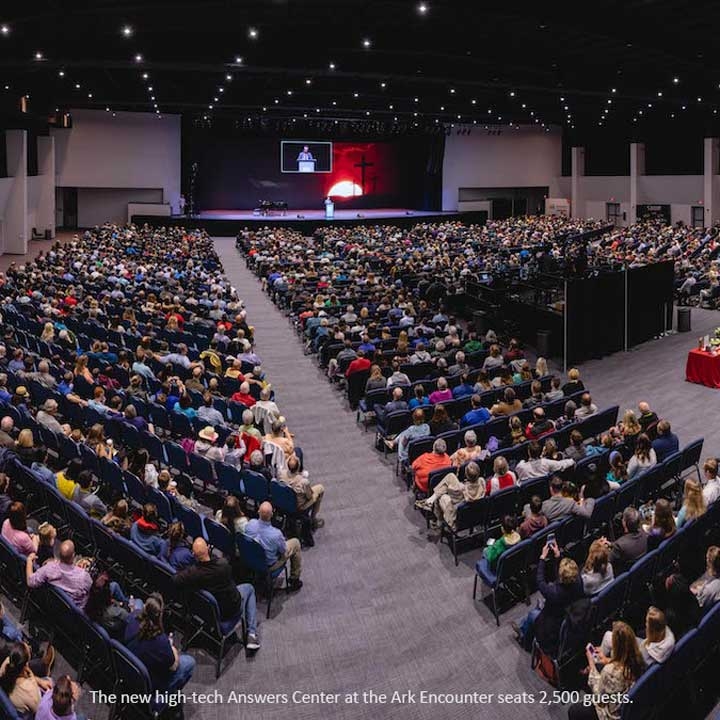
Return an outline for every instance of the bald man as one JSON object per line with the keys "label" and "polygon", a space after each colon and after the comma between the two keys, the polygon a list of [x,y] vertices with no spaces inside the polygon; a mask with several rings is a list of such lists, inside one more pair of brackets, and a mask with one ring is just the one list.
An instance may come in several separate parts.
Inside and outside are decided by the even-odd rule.
{"label": "bald man", "polygon": [[643,432],[647,432],[648,428],[658,422],[658,417],[654,410],[653,412],[648,402],[642,401],[638,403],[639,415],[638,420]]}
{"label": "bald man", "polygon": [[219,606],[221,618],[224,622],[238,617],[243,614],[248,632],[245,646],[247,650],[257,651],[260,647],[257,632],[255,590],[251,584],[245,583],[235,586],[230,565],[224,557],[213,557],[205,540],[199,536],[193,542],[192,551],[196,564],[177,573],[174,578],[175,585],[186,590],[205,590],[214,596]]}
{"label": "bald man", "polygon": [[301,566],[301,548],[299,540],[295,538],[286,540],[281,531],[271,524],[273,508],[270,502],[263,502],[258,509],[258,519],[252,519],[245,528],[245,535],[259,542],[264,549],[269,569],[274,570],[283,566],[289,559],[290,563],[290,577],[288,581],[288,591],[299,591],[304,583],[300,580]]}
{"label": "bald man", "polygon": [[79,609],[84,610],[92,583],[92,579],[87,570],[75,564],[75,550],[74,543],[70,540],[65,540],[60,544],[58,559],[48,561],[34,573],[34,561],[37,557],[36,553],[30,553],[27,558],[26,567],[26,577],[28,588],[34,589],[48,583],[65,591]]}

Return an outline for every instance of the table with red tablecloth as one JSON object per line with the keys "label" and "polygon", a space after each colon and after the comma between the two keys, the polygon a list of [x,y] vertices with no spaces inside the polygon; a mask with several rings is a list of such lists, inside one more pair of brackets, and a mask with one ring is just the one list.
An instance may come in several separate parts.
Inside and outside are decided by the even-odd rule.
{"label": "table with red tablecloth", "polygon": [[693,349],[688,354],[686,369],[686,380],[691,382],[701,384],[713,388],[720,388],[720,354],[714,355],[703,350]]}

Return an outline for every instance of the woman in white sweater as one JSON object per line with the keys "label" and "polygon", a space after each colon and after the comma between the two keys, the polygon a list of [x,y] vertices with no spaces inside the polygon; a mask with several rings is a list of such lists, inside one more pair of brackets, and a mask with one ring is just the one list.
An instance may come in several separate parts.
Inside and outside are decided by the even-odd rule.
{"label": "woman in white sweater", "polygon": [[628,480],[647,470],[657,464],[657,459],[655,451],[652,447],[649,438],[646,433],[641,433],[637,438],[634,454],[629,461],[627,469]]}

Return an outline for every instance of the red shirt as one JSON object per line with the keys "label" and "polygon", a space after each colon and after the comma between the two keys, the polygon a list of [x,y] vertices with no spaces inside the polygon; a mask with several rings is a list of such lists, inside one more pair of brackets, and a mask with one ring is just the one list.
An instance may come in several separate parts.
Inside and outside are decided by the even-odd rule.
{"label": "red shirt", "polygon": [[249,408],[253,406],[256,402],[255,398],[252,395],[243,393],[239,391],[231,395],[231,400],[242,404]]}
{"label": "red shirt", "polygon": [[450,457],[446,454],[439,455],[434,452],[421,454],[412,464],[412,468],[414,473],[414,483],[417,488],[424,492],[428,492],[429,478],[429,473],[434,470],[447,467],[452,465]]}
{"label": "red shirt", "polygon": [[358,357],[351,362],[348,367],[346,371],[346,377],[350,377],[352,374],[370,369],[371,365],[371,361],[369,359],[362,357]]}

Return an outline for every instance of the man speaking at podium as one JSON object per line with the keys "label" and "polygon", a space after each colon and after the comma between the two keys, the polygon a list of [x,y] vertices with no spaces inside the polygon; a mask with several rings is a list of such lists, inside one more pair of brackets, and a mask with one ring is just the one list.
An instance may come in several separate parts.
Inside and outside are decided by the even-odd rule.
{"label": "man speaking at podium", "polygon": [[304,145],[302,150],[299,154],[297,158],[297,162],[304,161],[314,161],[314,157],[310,151],[308,145]]}
{"label": "man speaking at podium", "polygon": [[302,150],[298,155],[297,159],[299,172],[314,172],[315,168],[315,159],[311,153],[308,145],[304,145]]}

